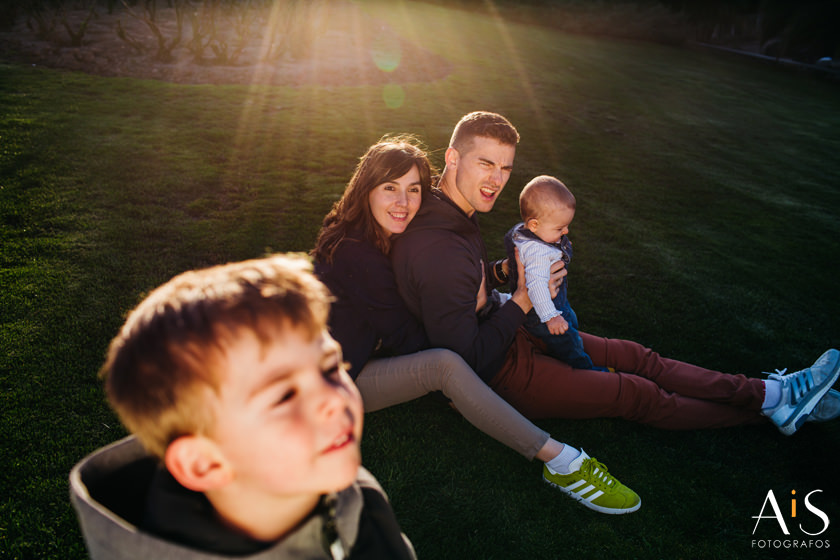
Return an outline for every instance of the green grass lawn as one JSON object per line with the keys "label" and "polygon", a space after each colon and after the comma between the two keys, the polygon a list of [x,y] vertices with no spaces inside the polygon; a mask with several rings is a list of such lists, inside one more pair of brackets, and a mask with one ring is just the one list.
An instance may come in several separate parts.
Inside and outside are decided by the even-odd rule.
{"label": "green grass lawn", "polygon": [[[177,85],[152,81],[99,77],[0,62],[0,476],[0,558],[84,558],[84,546],[68,497],[67,474],[80,457],[125,434],[105,402],[96,373],[125,313],[148,291],[182,270],[281,251],[308,251],[325,213],[339,195],[364,149],[386,132],[415,132],[441,155],[459,116],[476,108],[502,112],[519,128],[522,139],[507,192],[481,224],[492,257],[502,256],[502,233],[517,220],[517,192],[534,174],[551,173],[566,181],[578,198],[570,297],[586,332],[636,340],[672,357],[751,376],[777,368],[800,369],[840,341],[840,299],[836,294],[840,248],[840,87],[835,82],[717,53],[576,36],[438,6],[365,2],[363,7],[415,42],[451,61],[452,73],[438,82],[401,84],[406,96],[400,108],[386,108],[381,86],[306,88]],[[829,558],[840,541],[840,484],[835,480],[840,423],[807,426],[789,439],[767,426],[684,433],[650,429],[619,420],[537,422],[542,428],[599,458],[644,500],[639,513],[615,517],[589,512],[541,483],[539,463],[531,463],[474,429],[439,399],[433,396],[367,416],[363,448],[365,463],[387,489],[399,518],[422,558],[683,558]],[[789,518],[791,489],[802,497],[819,488],[812,500],[833,522],[823,535],[808,537],[823,525],[800,501],[798,519]],[[761,549],[750,545],[755,538],[829,542],[830,549]],[[771,488],[792,533],[786,538],[774,520],[755,521]]]}

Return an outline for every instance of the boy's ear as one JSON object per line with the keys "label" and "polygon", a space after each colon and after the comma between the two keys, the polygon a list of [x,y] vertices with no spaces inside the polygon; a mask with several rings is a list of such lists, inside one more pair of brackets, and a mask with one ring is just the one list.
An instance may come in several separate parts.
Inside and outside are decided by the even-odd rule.
{"label": "boy's ear", "polygon": [[459,157],[459,152],[454,147],[448,147],[445,153],[445,165],[449,167],[456,167]]}
{"label": "boy's ear", "polygon": [[538,219],[534,218],[530,218],[525,224],[528,229],[533,233],[535,233],[539,223]]}
{"label": "boy's ear", "polygon": [[172,476],[183,486],[193,491],[202,492],[219,488],[229,483],[233,477],[233,470],[216,444],[206,437],[195,435],[179,437],[168,445],[164,458],[165,466]]}

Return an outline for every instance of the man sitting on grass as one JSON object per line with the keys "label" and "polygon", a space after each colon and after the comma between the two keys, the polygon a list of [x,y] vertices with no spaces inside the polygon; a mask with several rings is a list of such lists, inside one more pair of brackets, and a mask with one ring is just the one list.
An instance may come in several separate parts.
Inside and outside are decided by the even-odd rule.
{"label": "man sitting on grass", "polygon": [[[445,167],[437,183],[408,227],[393,243],[391,257],[398,288],[410,311],[422,321],[432,345],[453,349],[501,396],[529,419],[552,418],[577,419],[608,417],[625,419],[664,429],[683,430],[772,423],[785,435],[792,435],[808,421],[826,421],[840,417],[840,394],[831,388],[840,376],[840,351],[828,349],[812,366],[792,373],[778,372],[765,379],[715,371],[664,357],[633,341],[603,338],[579,331],[583,346],[594,366],[615,372],[578,369],[545,354],[543,346],[521,327],[533,305],[528,294],[504,298],[493,288],[507,281],[512,264],[507,261],[489,262],[476,215],[492,211],[512,172],[519,133],[503,115],[480,111],[465,115],[456,125],[445,153]],[[576,489],[586,485],[578,472],[582,463],[593,464],[582,452],[565,473],[545,467],[544,479],[579,500]],[[486,303],[476,313],[478,288],[486,289]],[[563,277],[554,269],[549,280],[555,288]],[[592,505],[612,508],[615,504],[597,504]],[[551,265],[563,267],[562,259]]]}
{"label": "man sitting on grass", "polygon": [[[375,479],[361,467],[360,448],[363,414],[361,396],[344,369],[341,349],[325,330],[330,298],[325,287],[311,275],[307,260],[277,256],[184,273],[155,290],[132,312],[111,346],[103,370],[108,398],[125,425],[161,464],[143,467],[144,455],[133,438],[100,451],[78,464],[71,475],[72,493],[91,555],[112,558],[203,558],[219,556],[290,558],[414,558],[412,546],[400,531],[387,499]],[[140,526],[139,531],[118,517]]]}

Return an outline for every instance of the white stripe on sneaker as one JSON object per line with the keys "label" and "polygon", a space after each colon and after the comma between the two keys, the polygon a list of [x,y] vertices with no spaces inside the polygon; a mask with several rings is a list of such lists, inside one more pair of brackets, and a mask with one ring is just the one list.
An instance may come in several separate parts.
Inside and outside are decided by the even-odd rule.
{"label": "white stripe on sneaker", "polygon": [[592,495],[585,499],[585,501],[592,502],[603,494],[603,492],[599,490]]}
{"label": "white stripe on sneaker", "polygon": [[587,482],[583,479],[580,479],[569,485],[563,488],[570,492],[574,490]]}
{"label": "white stripe on sneaker", "polygon": [[592,485],[588,485],[588,486],[579,492],[574,493],[577,497],[584,498],[582,497],[596,488]]}

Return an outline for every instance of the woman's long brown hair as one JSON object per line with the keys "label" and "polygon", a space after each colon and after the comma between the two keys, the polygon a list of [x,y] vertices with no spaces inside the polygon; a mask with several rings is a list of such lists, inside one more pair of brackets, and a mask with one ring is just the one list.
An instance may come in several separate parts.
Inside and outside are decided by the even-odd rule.
{"label": "woman's long brown hair", "polygon": [[361,158],[340,200],[335,203],[330,211],[325,217],[314,248],[309,254],[317,261],[331,264],[335,250],[351,230],[361,230],[364,236],[386,255],[390,249],[390,241],[374,218],[370,208],[369,195],[374,188],[384,183],[398,179],[410,171],[416,165],[420,175],[421,193],[424,198],[430,189],[433,171],[426,151],[415,137],[409,135],[385,136],[377,143],[371,146]]}

